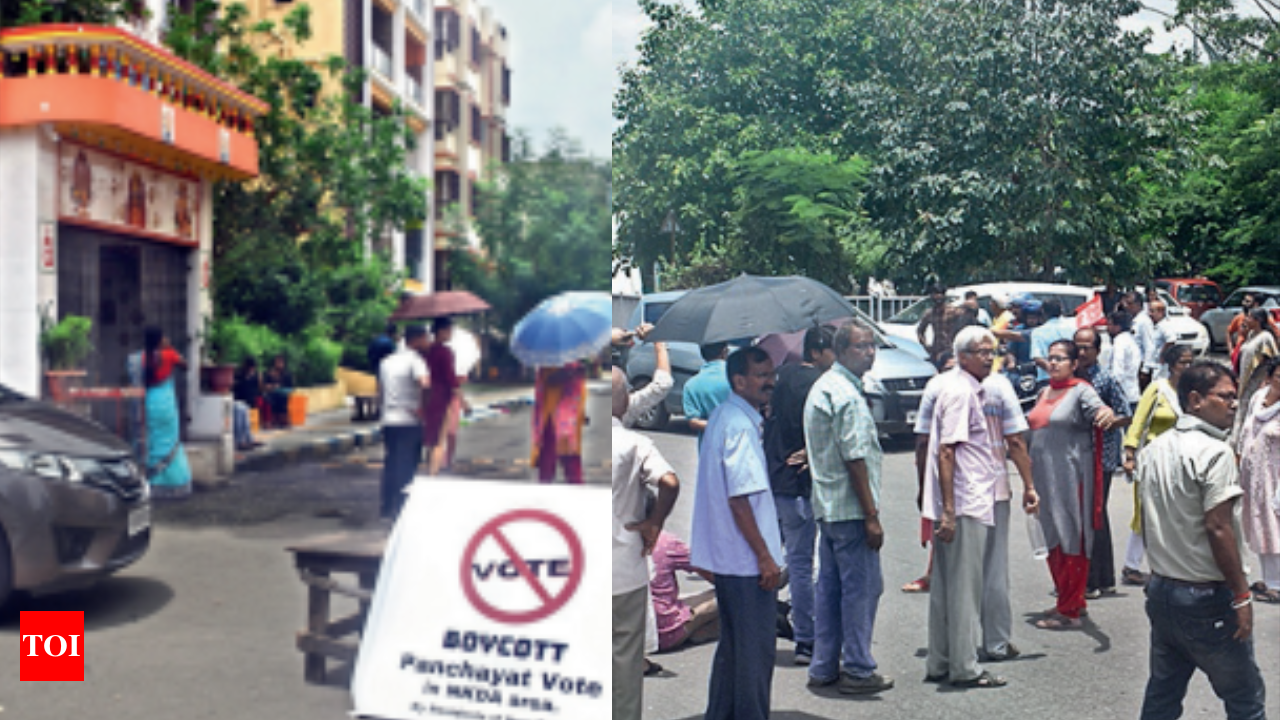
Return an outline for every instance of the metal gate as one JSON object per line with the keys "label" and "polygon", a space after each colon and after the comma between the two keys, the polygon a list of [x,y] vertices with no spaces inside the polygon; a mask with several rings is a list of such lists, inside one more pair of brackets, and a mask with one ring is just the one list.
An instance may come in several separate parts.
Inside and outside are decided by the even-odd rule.
{"label": "metal gate", "polygon": [[[129,385],[126,368],[127,355],[144,349],[144,328],[154,325],[161,328],[174,346],[181,351],[189,346],[192,330],[188,322],[188,286],[191,249],[63,224],[58,229],[58,300],[59,318],[76,314],[93,320],[92,343],[93,351],[86,363],[86,384],[92,387],[123,387]],[[186,371],[176,370],[174,379],[185,428],[188,415]],[[115,417],[97,417],[100,411],[95,410],[95,418],[111,427]],[[199,358],[187,358],[198,369]]]}

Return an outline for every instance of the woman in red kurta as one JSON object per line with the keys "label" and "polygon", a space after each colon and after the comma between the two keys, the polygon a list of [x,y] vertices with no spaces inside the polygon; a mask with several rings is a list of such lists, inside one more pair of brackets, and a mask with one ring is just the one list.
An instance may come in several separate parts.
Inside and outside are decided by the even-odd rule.
{"label": "woman in red kurta", "polygon": [[452,410],[459,383],[456,375],[454,354],[448,343],[452,334],[452,321],[448,318],[439,318],[434,321],[433,330],[434,341],[424,355],[432,386],[426,391],[427,395],[422,407],[423,433],[424,446],[429,448],[429,475],[438,474],[445,458],[446,444],[440,441]]}
{"label": "woman in red kurta", "polygon": [[1039,516],[1049,552],[1048,563],[1058,597],[1057,606],[1035,625],[1043,629],[1072,629],[1081,627],[1094,531],[1102,521],[1102,494],[1101,428],[1110,428],[1115,416],[1088,383],[1075,377],[1079,350],[1072,341],[1058,341],[1049,346],[1047,359],[1050,386],[1043,391],[1035,407],[1027,416],[1030,429],[1028,444],[1041,505]]}

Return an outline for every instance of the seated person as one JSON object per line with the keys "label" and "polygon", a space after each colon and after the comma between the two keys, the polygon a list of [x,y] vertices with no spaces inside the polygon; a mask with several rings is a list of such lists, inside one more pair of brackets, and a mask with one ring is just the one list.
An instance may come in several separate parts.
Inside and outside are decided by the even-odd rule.
{"label": "seated person", "polygon": [[690,564],[690,549],[677,536],[665,531],[660,534],[652,555],[653,574],[651,579],[650,590],[657,627],[659,652],[667,652],[678,648],[685,644],[699,644],[713,641],[719,638],[719,620],[714,588],[682,600],[679,596],[678,572],[695,573],[714,583],[714,577],[711,573],[693,568]]}
{"label": "seated person", "polygon": [[263,388],[266,400],[270,408],[273,421],[277,427],[289,427],[288,405],[294,386],[294,380],[287,368],[286,359],[283,354],[278,354],[273,360],[272,365],[266,374],[263,384]]}
{"label": "seated person", "polygon": [[236,448],[242,450],[249,450],[262,444],[253,440],[249,419],[249,409],[258,409],[261,414],[260,404],[262,397],[262,382],[255,358],[247,357],[237,371],[233,391],[234,402],[233,411],[233,423]]}

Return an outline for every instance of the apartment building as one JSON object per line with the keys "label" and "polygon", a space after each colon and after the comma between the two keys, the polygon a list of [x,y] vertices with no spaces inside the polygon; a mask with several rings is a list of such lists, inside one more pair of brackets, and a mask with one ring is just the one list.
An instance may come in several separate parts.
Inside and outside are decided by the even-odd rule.
{"label": "apartment building", "polygon": [[[360,101],[377,112],[389,113],[397,100],[408,111],[408,123],[417,141],[415,150],[406,155],[405,162],[413,171],[430,180],[434,173],[434,136],[432,131],[431,90],[435,73],[431,54],[432,0],[310,0],[312,38],[296,51],[295,57],[318,63],[333,55],[344,57],[352,66],[364,68],[369,74]],[[369,240],[370,247],[389,252],[395,263],[429,290],[435,287],[436,257],[428,241],[435,236],[431,195],[427,196],[428,214],[404,232]],[[144,0],[149,12],[149,19],[130,24],[130,29],[140,37],[158,43],[174,9],[189,11],[196,0]],[[252,21],[268,20],[279,23],[300,3],[293,0],[240,0],[247,8]],[[333,81],[327,90],[336,92],[340,85]]]}
{"label": "apartment building", "polygon": [[510,144],[506,116],[512,95],[507,31],[490,10],[474,0],[435,0],[433,33],[434,89],[434,244],[437,261],[436,287],[449,288],[447,255],[454,237],[465,236],[472,247],[478,247],[479,239],[470,220],[475,216],[478,182],[488,179],[495,165],[510,160]]}

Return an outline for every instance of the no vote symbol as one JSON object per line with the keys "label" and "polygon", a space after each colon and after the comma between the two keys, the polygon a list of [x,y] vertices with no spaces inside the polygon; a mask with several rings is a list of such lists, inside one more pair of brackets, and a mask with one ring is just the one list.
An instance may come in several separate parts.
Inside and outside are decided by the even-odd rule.
{"label": "no vote symbol", "polygon": [[464,549],[460,570],[463,590],[471,605],[486,618],[506,624],[527,624],[547,618],[562,608],[572,597],[581,582],[584,566],[584,555],[581,541],[571,525],[558,516],[546,511],[526,509],[507,512],[492,519],[477,530]]}

